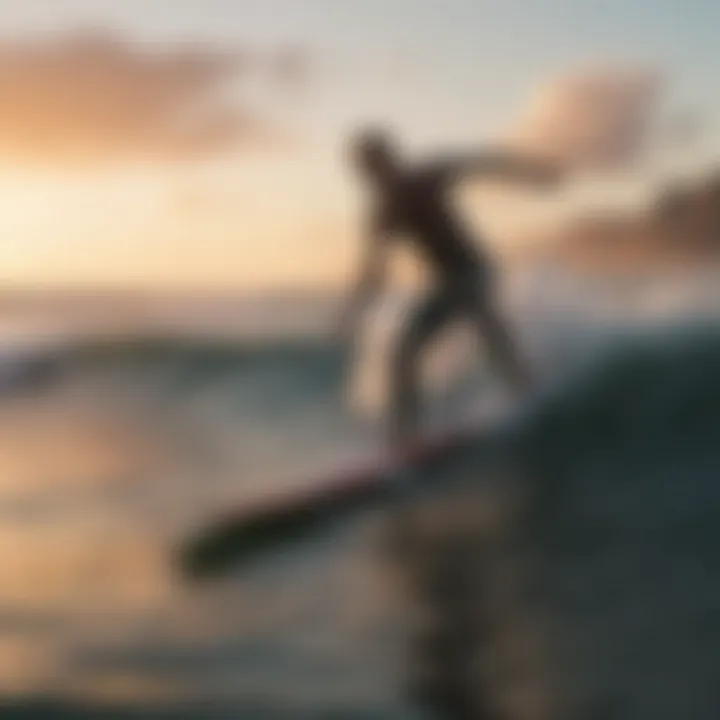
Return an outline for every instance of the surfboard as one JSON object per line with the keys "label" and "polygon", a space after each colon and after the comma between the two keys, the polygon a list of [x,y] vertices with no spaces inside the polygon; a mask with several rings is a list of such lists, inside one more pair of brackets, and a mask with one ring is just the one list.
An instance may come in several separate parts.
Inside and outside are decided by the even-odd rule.
{"label": "surfboard", "polygon": [[418,474],[416,470],[465,446],[475,446],[488,438],[487,423],[480,423],[476,420],[433,435],[401,451],[379,452],[369,461],[347,464],[301,482],[293,483],[291,488],[273,492],[242,504],[235,509],[221,513],[194,532],[180,545],[178,558],[182,574],[195,580],[211,578],[243,562],[312,534],[324,525],[338,521],[364,508],[399,497],[415,487]]}

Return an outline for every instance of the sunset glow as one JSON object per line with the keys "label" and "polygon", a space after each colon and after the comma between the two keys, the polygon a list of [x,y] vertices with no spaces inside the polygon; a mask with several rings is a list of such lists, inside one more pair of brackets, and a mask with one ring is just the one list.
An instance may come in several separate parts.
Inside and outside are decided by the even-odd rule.
{"label": "sunset glow", "polygon": [[[606,3],[601,14],[589,3],[547,0],[516,11],[496,3],[448,2],[436,13],[433,5],[399,0],[358,4],[317,0],[299,6],[289,0],[197,3],[180,1],[169,15],[162,4],[35,0],[3,11],[0,28],[5,65],[0,76],[0,97],[6,110],[1,121],[0,166],[0,279],[6,283],[92,283],[221,286],[238,288],[335,283],[345,274],[357,240],[354,213],[360,198],[342,158],[347,135],[366,121],[382,121],[398,131],[410,152],[478,148],[496,139],[521,138],[524,142],[565,143],[567,150],[595,160],[598,147],[618,155],[633,150],[631,137],[606,138],[610,122],[627,124],[631,107],[637,134],[643,134],[648,101],[622,79],[626,112],[588,131],[568,88],[588,92],[588,80],[581,75],[575,85],[552,82],[584,68],[610,66],[650,69],[665,110],[710,114],[717,101],[707,93],[713,49],[698,42],[678,44],[676,31],[703,37],[719,10],[698,0],[696,12],[684,12],[678,28],[679,2]],[[487,211],[490,228],[499,214],[524,228],[521,206],[498,202]],[[706,146],[701,161],[715,150]]]}

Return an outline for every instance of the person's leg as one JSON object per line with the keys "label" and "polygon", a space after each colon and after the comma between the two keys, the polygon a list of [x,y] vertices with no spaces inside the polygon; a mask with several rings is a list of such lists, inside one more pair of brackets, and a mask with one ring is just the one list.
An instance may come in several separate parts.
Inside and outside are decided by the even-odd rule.
{"label": "person's leg", "polygon": [[505,322],[495,307],[491,306],[484,306],[477,316],[480,330],[487,344],[493,362],[511,385],[515,391],[522,395],[532,390],[533,384],[532,376],[527,366],[522,358]]}
{"label": "person's leg", "polygon": [[431,295],[415,310],[399,340],[392,362],[390,381],[390,406],[389,437],[390,445],[401,446],[411,441],[417,434],[420,418],[419,373],[423,352],[428,343],[447,322],[451,320],[457,308],[452,296],[447,290],[441,290]]}
{"label": "person's leg", "polygon": [[470,289],[469,303],[472,309],[472,318],[478,330],[480,337],[484,342],[492,362],[507,381],[519,394],[524,394],[532,389],[532,376],[521,357],[508,325],[498,309],[494,295],[489,281],[483,282],[482,278]]}

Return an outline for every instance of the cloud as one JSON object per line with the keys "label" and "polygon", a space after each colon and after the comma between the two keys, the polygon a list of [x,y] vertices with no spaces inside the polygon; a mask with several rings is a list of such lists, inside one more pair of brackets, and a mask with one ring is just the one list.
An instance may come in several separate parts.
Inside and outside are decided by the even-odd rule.
{"label": "cloud", "polygon": [[[180,43],[161,46],[139,46],[106,32],[82,32],[36,40],[0,41],[0,162],[56,166],[117,164],[130,160],[179,161],[202,158],[246,144],[256,144],[273,137],[273,124],[252,102],[242,98],[243,81],[267,75],[250,54],[201,44]],[[289,75],[300,73],[300,61],[289,55],[282,70]]]}
{"label": "cloud", "polygon": [[512,142],[526,150],[560,159],[571,167],[592,169],[625,167],[635,162],[641,157],[652,134],[663,89],[662,79],[657,72],[640,69],[620,69],[589,70],[568,75],[545,84],[535,92],[524,115],[511,133]]}
{"label": "cloud", "polygon": [[655,264],[685,264],[689,262],[716,263],[720,260],[720,166],[690,181],[668,184],[660,189],[649,207],[632,211],[585,215],[577,218],[559,233],[552,249],[565,259],[594,269],[636,267],[647,269]]}

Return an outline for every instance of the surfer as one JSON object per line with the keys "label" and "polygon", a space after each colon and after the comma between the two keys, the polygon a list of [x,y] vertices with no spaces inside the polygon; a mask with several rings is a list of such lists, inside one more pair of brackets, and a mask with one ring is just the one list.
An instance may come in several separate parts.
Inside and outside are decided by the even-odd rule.
{"label": "surfer", "polygon": [[390,384],[390,442],[396,445],[408,443],[415,437],[419,420],[418,367],[422,354],[432,339],[450,323],[462,318],[471,321],[485,343],[493,361],[515,390],[523,392],[529,389],[531,380],[497,305],[493,266],[486,250],[478,245],[452,208],[449,194],[454,185],[469,175],[483,175],[517,179],[543,186],[554,186],[560,179],[560,169],[547,163],[502,152],[488,151],[465,157],[437,161],[417,168],[408,167],[400,157],[393,140],[380,130],[369,130],[357,137],[351,150],[353,164],[369,186],[372,203],[366,227],[365,255],[358,281],[351,293],[341,319],[341,331],[345,337],[353,337],[358,318],[384,282],[387,253],[392,241],[399,235],[406,236],[429,267],[434,280],[427,294],[413,313],[399,339],[392,361]]}

